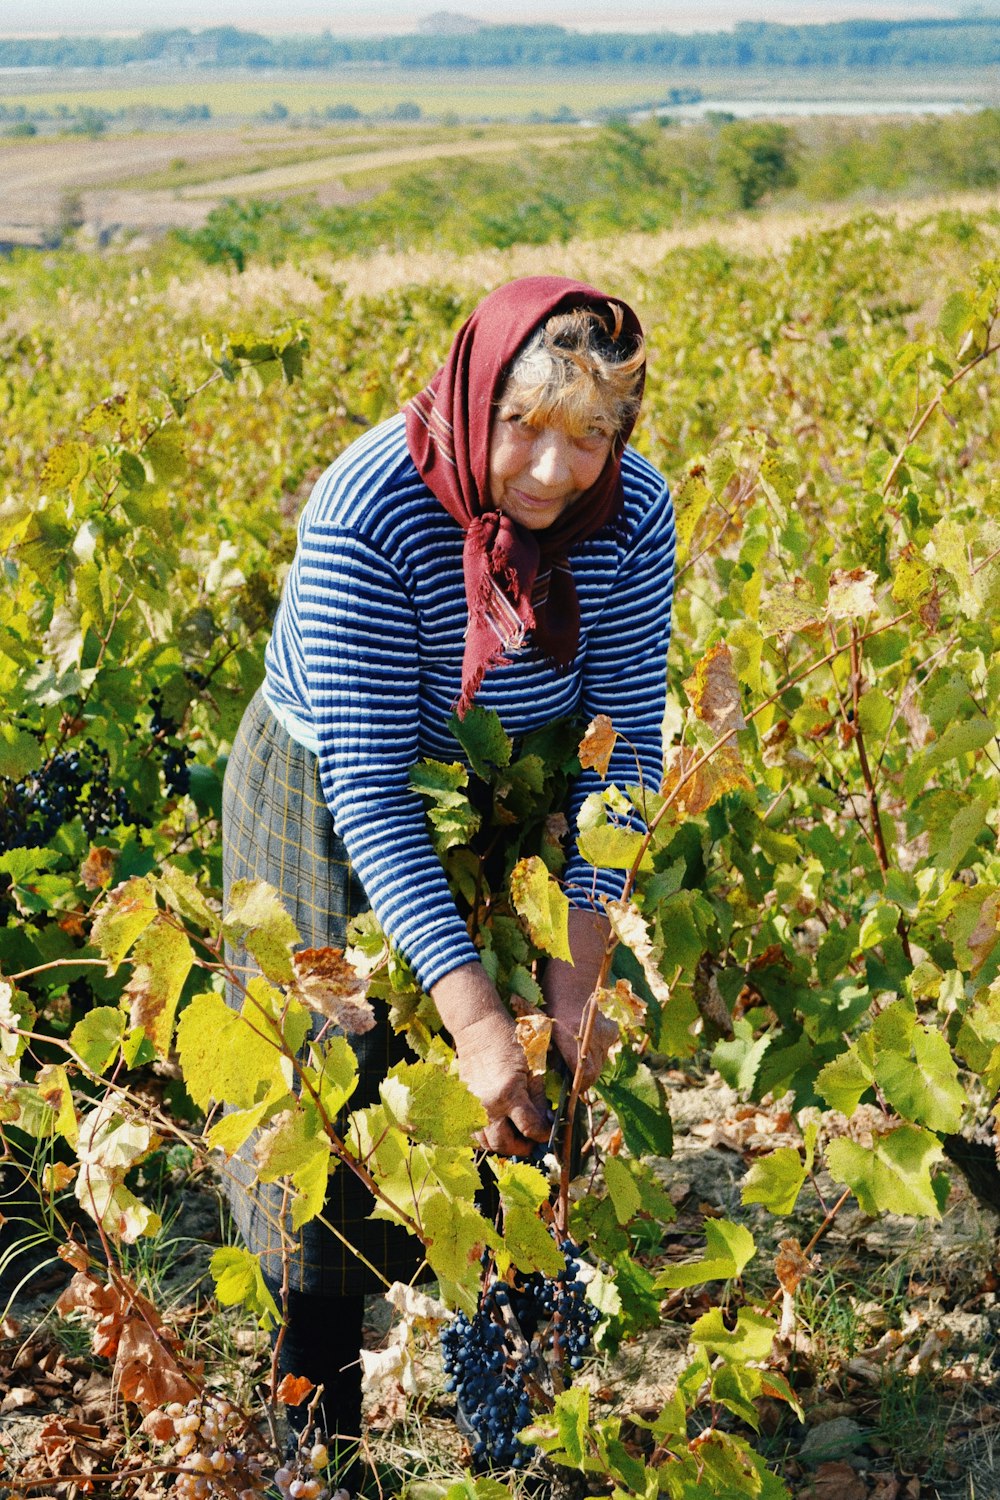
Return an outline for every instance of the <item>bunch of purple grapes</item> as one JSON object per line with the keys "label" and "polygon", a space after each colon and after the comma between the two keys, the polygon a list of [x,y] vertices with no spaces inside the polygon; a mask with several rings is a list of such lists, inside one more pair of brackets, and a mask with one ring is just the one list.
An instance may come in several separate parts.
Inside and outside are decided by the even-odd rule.
{"label": "bunch of purple grapes", "polygon": [[42,766],[19,781],[0,777],[0,848],[33,847],[48,843],[63,825],[79,816],[89,837],[101,837],[130,818],[129,798],[122,787],[111,787],[109,753],[89,737],[83,744],[52,755]]}
{"label": "bunch of purple grapes", "polygon": [[532,1450],[517,1440],[517,1433],[531,1422],[531,1386],[544,1389],[552,1369],[558,1366],[565,1381],[581,1367],[600,1313],[586,1298],[586,1283],[580,1276],[579,1248],[568,1239],[560,1247],[566,1258],[565,1268],[552,1280],[537,1272],[513,1281],[493,1280],[484,1290],[473,1318],[461,1312],[442,1330],[441,1339],[447,1390],[456,1393],[457,1420],[472,1442],[472,1462],[477,1467],[523,1468],[530,1459]]}

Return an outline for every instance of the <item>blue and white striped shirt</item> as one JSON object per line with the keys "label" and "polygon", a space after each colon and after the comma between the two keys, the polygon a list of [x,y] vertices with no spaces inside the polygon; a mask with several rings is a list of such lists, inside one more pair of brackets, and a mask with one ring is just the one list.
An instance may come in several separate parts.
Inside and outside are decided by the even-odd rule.
{"label": "blue and white striped shirt", "polygon": [[[414,967],[424,988],[477,956],[427,834],[422,801],[409,787],[408,771],[424,755],[452,763],[463,756],[445,724],[459,696],[467,611],[462,561],[464,532],[425,486],[409,456],[401,413],[361,436],[320,477],[300,519],[297,549],[267,650],[264,694],[272,710],[295,740],[318,755],[323,794],[376,916]],[[620,734],[608,776],[622,786],[637,780],[634,746],[647,784],[657,788],[662,774],[661,732],[674,567],[674,515],[664,479],[630,448],[623,457],[624,526],[576,545],[569,554],[581,609],[580,645],[575,661],[565,673],[533,654],[529,643],[487,674],[475,702],[497,711],[508,734],[516,738],[567,714],[608,715]],[[621,894],[621,872],[596,872],[573,848],[563,875],[571,901],[586,906],[596,893]],[[596,772],[586,771],[575,779],[569,814],[571,829],[585,796],[603,786]]]}

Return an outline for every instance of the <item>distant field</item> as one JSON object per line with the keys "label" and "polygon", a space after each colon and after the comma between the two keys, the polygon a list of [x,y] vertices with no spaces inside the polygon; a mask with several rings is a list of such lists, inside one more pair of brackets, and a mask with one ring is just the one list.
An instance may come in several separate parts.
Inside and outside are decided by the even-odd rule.
{"label": "distant field", "polygon": [[130,68],[111,75],[106,69],[73,74],[70,86],[62,73],[0,75],[0,103],[28,105],[40,109],[181,109],[187,105],[208,105],[214,117],[229,120],[254,117],[276,102],[296,116],[349,105],[365,114],[388,114],[403,103],[416,103],[426,116],[453,115],[465,120],[525,118],[566,109],[581,117],[600,110],[634,108],[666,98],[671,88],[700,88],[707,97],[782,99],[817,97],[849,100],[872,98],[907,100],[952,98],[976,104],[997,103],[1000,92],[996,77],[986,72],[946,72],[917,79],[910,73],[872,75],[782,71],[774,75],[653,70],[620,72],[555,69],[440,71],[354,68],[327,75],[254,72],[240,75],[213,73],[146,74]]}
{"label": "distant field", "polygon": [[248,124],[242,128],[189,127],[169,131],[117,132],[95,139],[42,136],[25,140],[0,139],[0,243],[40,244],[65,215],[69,196],[79,200],[75,210],[94,225],[157,231],[170,227],[197,227],[222,197],[247,195],[274,196],[306,189],[319,192],[325,202],[347,202],[408,166],[461,155],[504,157],[521,150],[533,153],[554,147],[580,133],[579,127],[444,128],[385,124],[361,133],[356,129],[292,131]]}
{"label": "distant field", "polygon": [[43,109],[90,107],[111,110],[156,107],[176,110],[190,104],[207,104],[215,117],[246,117],[278,102],[295,115],[348,104],[366,114],[388,114],[401,103],[416,103],[424,114],[437,116],[452,113],[464,118],[527,116],[533,112],[552,113],[564,106],[579,114],[602,108],[628,108],[660,97],[675,81],[658,71],[620,75],[597,73],[479,71],[462,73],[354,69],[320,77],[313,74],[183,75],[179,77],[139,76],[132,70],[120,73],[109,83],[106,71],[74,76],[71,88],[55,81],[57,75],[12,75],[0,78],[0,101],[28,103]]}

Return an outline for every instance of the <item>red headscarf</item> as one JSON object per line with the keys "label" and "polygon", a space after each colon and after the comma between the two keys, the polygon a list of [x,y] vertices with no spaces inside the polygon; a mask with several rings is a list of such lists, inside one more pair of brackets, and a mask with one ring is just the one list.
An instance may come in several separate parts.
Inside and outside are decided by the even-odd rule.
{"label": "red headscarf", "polygon": [[469,618],[457,712],[464,716],[488,669],[503,662],[505,650],[520,643],[529,628],[539,651],[564,669],[572,662],[579,644],[579,603],[567,555],[572,546],[596,534],[621,511],[620,460],[633,423],[619,433],[598,480],[546,530],[536,532],[518,524],[491,506],[489,476],[489,448],[495,405],[513,361],[536,328],[552,315],[590,305],[605,313],[611,299],[623,310],[626,347],[641,338],[641,327],[631,308],[583,283],[555,276],[524,278],[505,284],[486,297],[459,331],[443,367],[405,409],[408,449],[420,474],[437,499],[466,532],[463,561]]}

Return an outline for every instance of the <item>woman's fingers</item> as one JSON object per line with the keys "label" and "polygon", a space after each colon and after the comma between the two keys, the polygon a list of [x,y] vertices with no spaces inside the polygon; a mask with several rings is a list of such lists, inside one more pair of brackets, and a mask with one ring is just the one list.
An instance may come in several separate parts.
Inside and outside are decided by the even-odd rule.
{"label": "woman's fingers", "polygon": [[543,1095],[528,1073],[524,1054],[516,1037],[512,1020],[505,1014],[481,1020],[459,1031],[456,1037],[460,1077],[483,1104],[489,1118],[482,1137],[491,1148],[506,1154],[523,1155],[530,1152],[532,1142],[547,1140],[550,1125]]}

